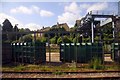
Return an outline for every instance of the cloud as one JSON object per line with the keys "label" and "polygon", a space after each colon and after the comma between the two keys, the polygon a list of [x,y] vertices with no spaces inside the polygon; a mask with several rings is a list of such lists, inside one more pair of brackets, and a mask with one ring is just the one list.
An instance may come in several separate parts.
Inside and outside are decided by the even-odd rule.
{"label": "cloud", "polygon": [[23,27],[23,24],[18,20],[11,16],[7,15],[3,13],[0,13],[0,22],[1,26],[2,24],[3,23],[5,19],[7,19],[11,22],[12,26],[15,26],[15,24],[20,24],[18,26],[19,28]]}
{"label": "cloud", "polygon": [[68,22],[66,23],[71,24],[75,22],[77,18],[78,19],[79,19],[79,15],[75,15],[75,14],[68,12],[63,13],[61,16],[58,16],[58,22],[65,23],[63,22]]}
{"label": "cloud", "polygon": [[58,20],[57,21],[61,23],[66,23],[70,26],[68,27],[73,27],[75,23],[76,20],[81,18],[80,13],[81,12],[78,5],[74,2],[71,3],[67,6],[64,7],[64,13],[61,13],[63,14],[58,16]]}
{"label": "cloud", "polygon": [[104,10],[108,8],[108,4],[105,2],[103,3],[98,3],[94,4],[86,10],[88,11],[86,12],[95,11],[99,11]]}
{"label": "cloud", "polygon": [[68,27],[70,27],[74,26],[76,20],[82,18],[80,17],[84,15],[82,14],[85,14],[89,12],[89,11],[93,11],[97,10],[100,11],[104,10],[108,8],[108,6],[107,2],[103,2],[91,4],[89,3],[84,3],[79,5],[75,2],[74,2],[70,3],[70,4],[65,6],[64,8],[64,12],[60,15],[58,16],[58,20],[57,21],[61,23],[65,22],[66,23],[69,25],[72,25]]}
{"label": "cloud", "polygon": [[32,5],[32,11],[38,13],[39,13],[40,9],[40,8],[34,5]]}
{"label": "cloud", "polygon": [[72,3],[68,6],[65,6],[65,12],[78,13],[79,13],[80,10],[79,9],[78,5],[74,2]]}
{"label": "cloud", "polygon": [[34,12],[32,10],[24,6],[19,6],[21,7],[17,7],[15,8],[10,10],[10,13],[19,13],[28,14],[32,14]]}
{"label": "cloud", "polygon": [[50,17],[54,15],[55,14],[49,11],[43,10],[40,11],[40,16],[45,17]]}
{"label": "cloud", "polygon": [[29,28],[31,30],[35,30],[40,29],[40,25],[33,23],[29,23],[24,25],[23,23],[11,16],[7,15],[3,13],[0,13],[0,23],[2,26],[2,22],[3,23],[5,19],[7,19],[11,22],[12,26],[15,26],[15,24],[18,24],[18,28]]}
{"label": "cloud", "polygon": [[54,15],[54,13],[50,11],[44,10],[42,10],[38,7],[34,5],[33,5],[30,7],[20,6],[12,9],[11,8],[10,13],[14,14],[18,13],[27,14],[34,14],[32,13],[38,14],[43,17],[50,17]]}
{"label": "cloud", "polygon": [[33,23],[28,23],[30,24],[26,24],[25,27],[30,29],[31,30],[35,30],[40,29],[40,25]]}
{"label": "cloud", "polygon": [[70,4],[70,2],[58,2],[58,5],[61,6],[65,6]]}
{"label": "cloud", "polygon": [[92,6],[89,4],[83,3],[85,4],[80,4],[80,9],[86,9]]}

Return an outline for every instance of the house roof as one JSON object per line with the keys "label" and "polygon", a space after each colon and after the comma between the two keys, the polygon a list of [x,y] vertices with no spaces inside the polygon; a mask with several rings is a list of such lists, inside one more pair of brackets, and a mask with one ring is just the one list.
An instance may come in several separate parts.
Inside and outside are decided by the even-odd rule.
{"label": "house roof", "polygon": [[50,29],[50,27],[44,27],[46,28],[42,28],[41,31],[49,31]]}
{"label": "house roof", "polygon": [[67,23],[63,23],[61,24],[57,23],[57,24],[52,26],[52,28],[58,28],[62,26],[63,27],[65,27],[63,28],[67,30],[65,31],[69,31],[69,25],[68,27]]}

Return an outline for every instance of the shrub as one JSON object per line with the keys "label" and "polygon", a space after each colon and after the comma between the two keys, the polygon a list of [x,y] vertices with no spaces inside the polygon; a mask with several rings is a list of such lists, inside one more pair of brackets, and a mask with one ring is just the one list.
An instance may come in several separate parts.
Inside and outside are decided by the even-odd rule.
{"label": "shrub", "polygon": [[41,42],[47,42],[47,38],[46,37],[42,37],[41,40]]}
{"label": "shrub", "polygon": [[50,39],[50,43],[55,44],[57,43],[57,38],[59,37],[56,36]]}
{"label": "shrub", "polygon": [[[66,36],[63,37],[63,42],[66,43],[71,43],[73,41]],[[58,44],[62,43],[62,37],[59,37],[57,41],[57,45]]]}

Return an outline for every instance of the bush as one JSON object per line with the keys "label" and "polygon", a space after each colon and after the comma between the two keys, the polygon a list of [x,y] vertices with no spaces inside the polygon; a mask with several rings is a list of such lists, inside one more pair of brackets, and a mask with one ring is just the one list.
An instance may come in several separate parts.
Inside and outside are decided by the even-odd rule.
{"label": "bush", "polygon": [[57,43],[57,38],[59,37],[56,36],[50,39],[50,43],[55,44]]}
{"label": "bush", "polygon": [[62,37],[59,37],[57,41],[57,45],[58,44],[62,43]]}
{"label": "bush", "polygon": [[73,40],[74,43],[81,43],[82,41],[82,37],[78,36],[79,37],[75,37]]}
{"label": "bush", "polygon": [[47,38],[45,37],[43,37],[39,40],[42,42],[47,42]]}
{"label": "bush", "polygon": [[75,37],[73,40],[74,43],[78,42],[77,38]]}
{"label": "bush", "polygon": [[[71,43],[73,41],[66,36],[63,37],[63,42],[66,43]],[[62,37],[59,37],[57,41],[57,45],[58,44],[62,43]]]}

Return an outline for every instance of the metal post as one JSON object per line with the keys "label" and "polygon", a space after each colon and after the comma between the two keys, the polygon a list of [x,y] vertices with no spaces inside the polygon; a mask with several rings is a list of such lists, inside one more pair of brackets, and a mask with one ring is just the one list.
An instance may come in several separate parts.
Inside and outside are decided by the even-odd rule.
{"label": "metal post", "polygon": [[34,65],[36,62],[36,56],[35,53],[36,55],[35,48],[36,45],[35,44],[36,38],[36,34],[34,32],[34,37],[33,41],[34,47]]}
{"label": "metal post", "polygon": [[[16,43],[12,43],[13,52],[15,63],[16,64],[17,63],[16,58],[17,57],[16,54],[15,50],[16,46]],[[13,46],[13,44],[14,44],[14,45]]]}
{"label": "metal post", "polygon": [[[64,43],[63,38],[63,33],[62,36],[62,43]],[[65,58],[63,58],[64,60],[63,61],[65,62]],[[65,43],[64,45],[64,50],[65,48]],[[64,53],[63,55],[65,55]]]}
{"label": "metal post", "polygon": [[113,39],[115,39],[115,31],[114,27],[115,29],[114,21],[112,21],[112,25],[113,31]]}
{"label": "metal post", "polygon": [[[23,51],[22,51],[22,64],[23,64]],[[21,40],[23,40],[23,35],[21,34]],[[23,47],[23,44],[22,45],[20,44],[20,46],[22,46]],[[22,42],[23,43],[23,42]]]}
{"label": "metal post", "polygon": [[[75,59],[76,63],[75,67],[77,67],[77,52],[78,54],[77,49],[77,45],[75,43],[76,48],[75,46],[76,50],[75,48],[76,53],[75,51],[76,57],[76,61]],[[80,34],[76,33],[77,35],[77,43],[79,43],[78,39],[78,35]]]}
{"label": "metal post", "polygon": [[91,26],[92,32],[92,43],[94,43],[94,27],[93,22],[91,22]]}
{"label": "metal post", "polygon": [[63,38],[63,33],[62,36],[62,43],[64,43]]}

